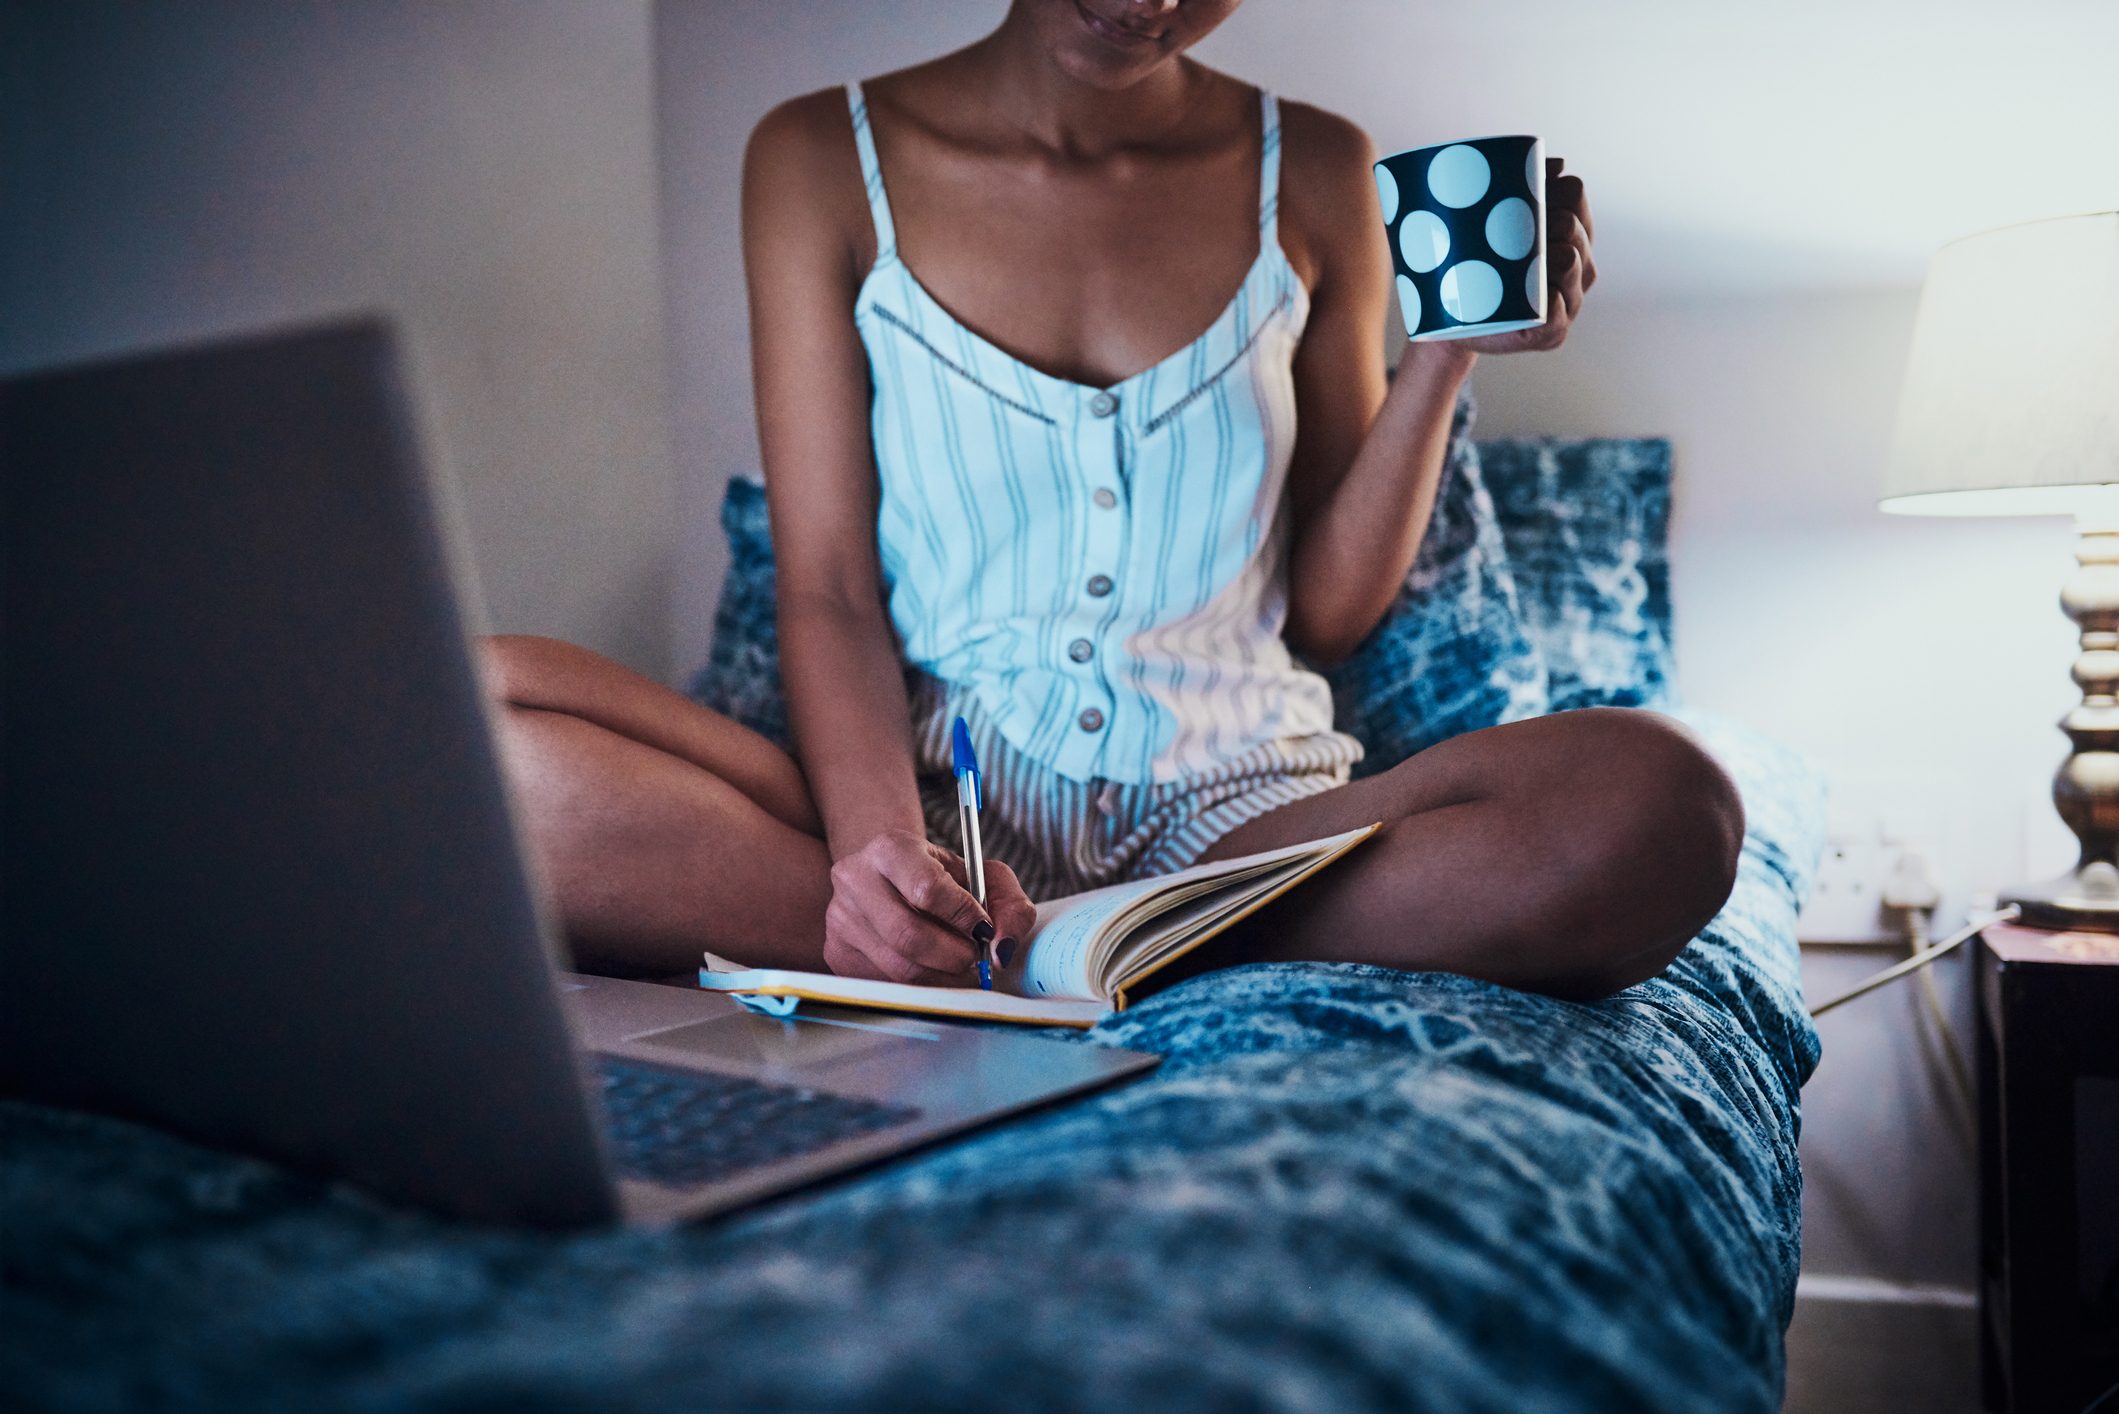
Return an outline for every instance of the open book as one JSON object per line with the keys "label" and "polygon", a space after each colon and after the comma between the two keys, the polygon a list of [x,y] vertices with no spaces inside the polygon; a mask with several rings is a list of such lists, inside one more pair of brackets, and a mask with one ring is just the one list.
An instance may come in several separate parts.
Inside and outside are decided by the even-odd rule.
{"label": "open book", "polygon": [[1127,1005],[1127,990],[1346,854],[1381,827],[1375,823],[1346,833],[1240,857],[1207,863],[1159,877],[1117,884],[1037,905],[1038,923],[1012,966],[994,974],[994,989],[928,986],[843,977],[834,974],[765,969],[699,972],[702,987],[758,997],[796,999],[996,1021],[1089,1026]]}

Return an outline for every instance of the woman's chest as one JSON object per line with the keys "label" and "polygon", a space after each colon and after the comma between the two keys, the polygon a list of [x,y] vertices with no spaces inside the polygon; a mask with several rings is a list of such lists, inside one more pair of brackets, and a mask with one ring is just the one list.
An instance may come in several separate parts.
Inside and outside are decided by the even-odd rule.
{"label": "woman's chest", "polygon": [[1101,163],[1093,170],[942,160],[895,180],[892,190],[900,258],[933,298],[961,323],[1016,359],[1055,377],[1098,387],[1118,383],[1193,343],[1222,314],[1260,257],[1256,169],[1224,158],[1213,162]]}

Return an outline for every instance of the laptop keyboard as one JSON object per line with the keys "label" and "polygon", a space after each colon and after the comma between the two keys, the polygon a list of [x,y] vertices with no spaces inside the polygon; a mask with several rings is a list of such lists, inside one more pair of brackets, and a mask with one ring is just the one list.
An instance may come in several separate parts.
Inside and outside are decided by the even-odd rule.
{"label": "laptop keyboard", "polygon": [[613,1056],[597,1056],[606,1127],[616,1169],[623,1177],[670,1186],[691,1186],[715,1182],[761,1166],[818,1150],[845,1139],[890,1128],[919,1117],[914,1108],[714,1072],[671,1070]]}

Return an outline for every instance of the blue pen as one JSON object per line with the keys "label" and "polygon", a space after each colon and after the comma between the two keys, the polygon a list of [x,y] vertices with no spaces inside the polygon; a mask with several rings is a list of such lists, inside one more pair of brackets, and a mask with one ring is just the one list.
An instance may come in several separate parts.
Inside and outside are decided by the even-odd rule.
{"label": "blue pen", "polygon": [[[959,813],[967,878],[974,897],[982,908],[986,907],[983,852],[979,824],[979,812],[982,807],[982,789],[979,768],[964,718],[958,715],[954,722],[952,737],[952,763],[958,791]],[[981,988],[992,990],[992,969],[986,944],[978,948],[977,967]]]}

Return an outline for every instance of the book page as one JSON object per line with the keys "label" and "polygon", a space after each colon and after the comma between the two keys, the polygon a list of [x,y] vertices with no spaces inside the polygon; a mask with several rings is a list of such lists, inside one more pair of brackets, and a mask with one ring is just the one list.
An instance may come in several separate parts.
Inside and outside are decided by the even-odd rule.
{"label": "book page", "polygon": [[1095,979],[1096,944],[1106,925],[1155,888],[1154,880],[1113,885],[1037,905],[1038,920],[1023,964],[1021,986],[1026,995],[1094,998],[1102,996]]}
{"label": "book page", "polygon": [[1248,859],[1261,862],[1238,887],[1219,889],[1179,912],[1135,927],[1109,970],[1105,990],[1115,1006],[1121,1006],[1133,985],[1173,960],[1208,942],[1223,930],[1321,870],[1382,828],[1378,823],[1313,843],[1308,849],[1265,852]]}
{"label": "book page", "polygon": [[[1133,975],[1129,944],[1134,933],[1148,921],[1170,910],[1183,909],[1192,922],[1212,909],[1192,910],[1195,899],[1220,897],[1259,876],[1291,862],[1303,864],[1340,851],[1368,835],[1373,827],[1364,828],[1249,855],[1195,865],[1166,875],[1109,886],[1037,905],[1038,920],[1023,967],[1022,989],[1027,995],[1108,998],[1112,992],[1110,973],[1116,969]],[[1129,956],[1115,969],[1109,964],[1122,950]],[[1241,897],[1248,898],[1255,890],[1242,886]]]}
{"label": "book page", "polygon": [[1153,972],[1159,963],[1191,942],[1198,934],[1210,932],[1225,919],[1300,873],[1307,861],[1286,861],[1246,875],[1241,886],[1203,892],[1183,905],[1138,924],[1125,935],[1122,946],[1108,971],[1107,985],[1113,994],[1137,977]]}

